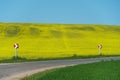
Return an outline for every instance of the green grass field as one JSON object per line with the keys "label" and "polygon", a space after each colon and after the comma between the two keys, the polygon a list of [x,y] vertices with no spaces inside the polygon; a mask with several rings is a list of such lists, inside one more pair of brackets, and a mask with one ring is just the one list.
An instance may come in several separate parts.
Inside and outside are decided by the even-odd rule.
{"label": "green grass field", "polygon": [[99,43],[103,45],[102,52],[102,54],[107,55],[120,55],[120,26],[116,26],[100,25],[93,25],[85,24],[87,25],[81,24],[41,24],[23,23],[0,23],[0,60],[5,59],[7,59],[13,57],[15,51],[13,47],[14,43],[19,43],[20,47],[18,50],[19,56],[22,57],[29,59],[42,58],[54,58],[67,57],[75,55],[82,56],[98,55],[98,48],[97,46]]}
{"label": "green grass field", "polygon": [[74,66],[67,67],[63,68],[50,70],[43,72],[35,74],[29,77],[27,77],[21,80],[120,80],[120,61],[105,61],[107,62],[102,61],[102,62],[93,63],[85,64]]}

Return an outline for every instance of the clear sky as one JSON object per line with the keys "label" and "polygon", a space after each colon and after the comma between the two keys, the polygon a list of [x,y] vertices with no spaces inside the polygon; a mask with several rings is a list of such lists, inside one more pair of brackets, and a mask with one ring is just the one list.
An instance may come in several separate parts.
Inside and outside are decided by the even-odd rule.
{"label": "clear sky", "polygon": [[56,23],[73,24],[105,24],[116,25],[120,25],[120,0],[0,0],[0,22],[24,22],[45,23]]}

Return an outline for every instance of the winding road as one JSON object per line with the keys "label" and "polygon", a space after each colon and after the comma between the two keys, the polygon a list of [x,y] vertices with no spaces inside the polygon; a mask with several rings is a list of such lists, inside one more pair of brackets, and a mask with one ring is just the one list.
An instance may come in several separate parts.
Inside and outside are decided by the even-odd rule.
{"label": "winding road", "polygon": [[63,67],[75,65],[80,64],[84,64],[88,63],[99,62],[105,60],[103,61],[116,60],[120,60],[120,57],[106,57],[104,58],[96,58],[82,59],[66,60],[56,60],[42,61],[30,62],[14,63],[8,63],[0,64],[0,80],[19,80],[24,77],[27,76],[31,75],[38,72],[44,71],[50,69]]}

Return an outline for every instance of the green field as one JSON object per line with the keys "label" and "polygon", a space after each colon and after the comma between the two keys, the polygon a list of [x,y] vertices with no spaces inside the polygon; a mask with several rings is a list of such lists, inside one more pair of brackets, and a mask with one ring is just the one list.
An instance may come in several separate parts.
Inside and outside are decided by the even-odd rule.
{"label": "green field", "polygon": [[35,74],[29,77],[27,77],[21,80],[120,80],[120,61],[105,61],[107,62],[102,61],[102,62],[93,63],[85,64],[74,66],[72,66],[64,68],[50,70],[43,72]]}
{"label": "green field", "polygon": [[13,47],[14,43],[19,43],[20,47],[18,50],[19,55],[20,57],[24,57],[28,59],[43,58],[51,58],[68,57],[74,55],[83,56],[98,55],[98,48],[97,46],[99,43],[103,45],[102,52],[102,54],[107,55],[120,55],[120,26],[116,26],[100,25],[79,24],[41,24],[23,23],[0,23],[0,59],[6,59],[10,58],[15,55],[14,54],[15,51]]}

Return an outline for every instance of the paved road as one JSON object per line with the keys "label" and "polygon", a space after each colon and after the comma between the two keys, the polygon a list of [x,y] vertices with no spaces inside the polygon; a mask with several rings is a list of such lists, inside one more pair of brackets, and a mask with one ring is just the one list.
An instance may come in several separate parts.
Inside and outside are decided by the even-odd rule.
{"label": "paved road", "polygon": [[33,74],[37,72],[44,71],[48,69],[57,68],[61,67],[70,66],[78,64],[84,64],[89,63],[98,62],[102,60],[107,61],[112,59],[115,60],[120,60],[120,57],[109,57],[104,58],[97,58],[83,59],[67,60],[57,60],[43,61],[31,62],[17,63],[1,64],[0,65],[0,80],[20,80],[20,78]]}

